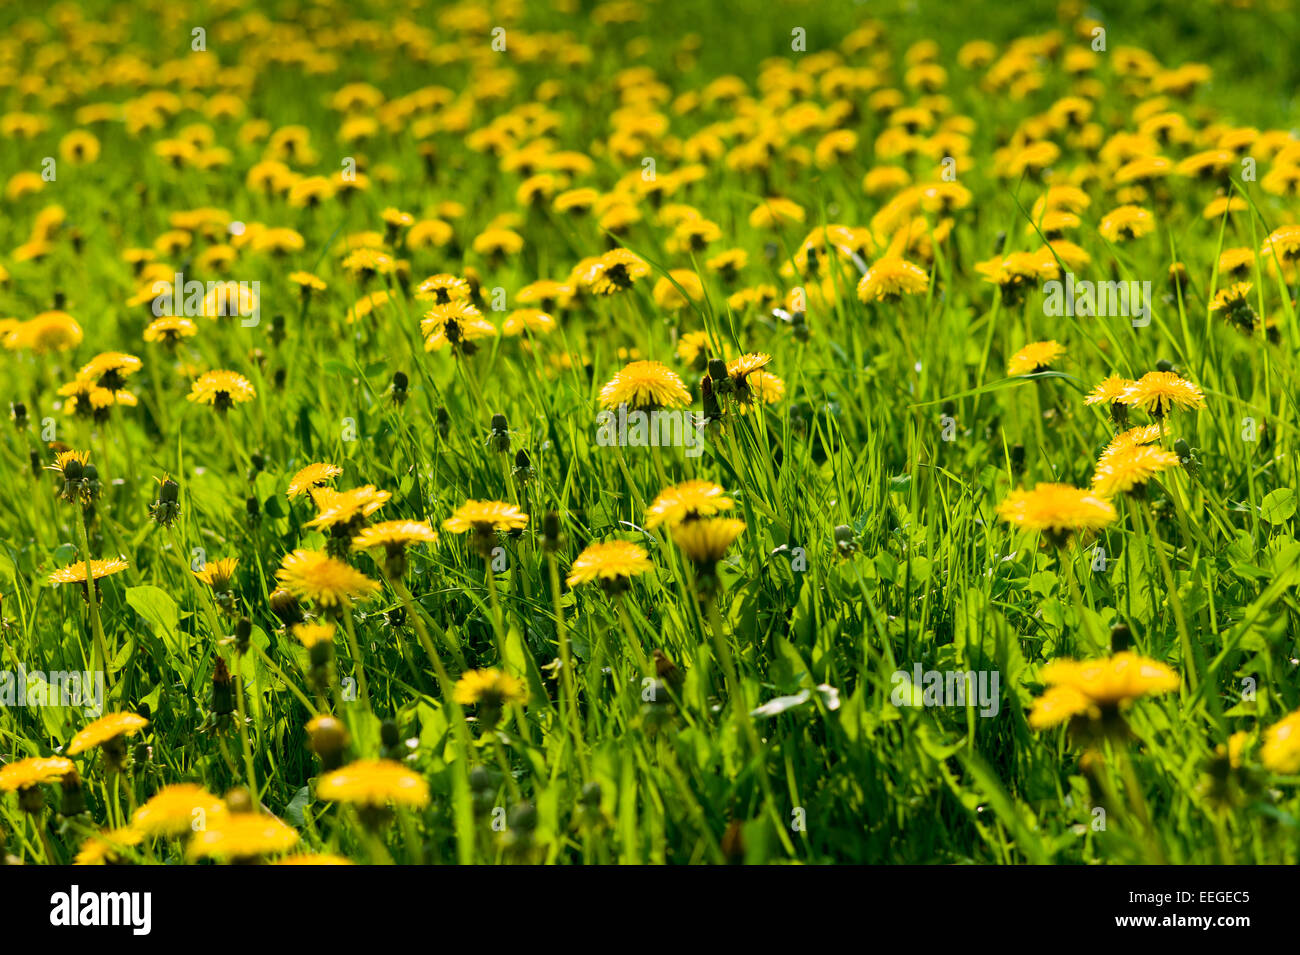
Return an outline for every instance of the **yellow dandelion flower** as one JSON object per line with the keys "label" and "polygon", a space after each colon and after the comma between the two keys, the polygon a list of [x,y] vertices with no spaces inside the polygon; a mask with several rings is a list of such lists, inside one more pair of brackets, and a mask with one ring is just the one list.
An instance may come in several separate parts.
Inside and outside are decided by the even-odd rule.
{"label": "yellow dandelion flower", "polygon": [[1181,459],[1173,452],[1148,444],[1118,450],[1105,455],[1103,460],[1099,462],[1092,482],[1093,490],[1105,497],[1112,497],[1119,493],[1128,493],[1143,485],[1158,473],[1181,465]]}
{"label": "yellow dandelion flower", "polygon": [[620,371],[602,387],[600,394],[601,408],[612,410],[626,404],[630,409],[647,411],[665,408],[679,408],[689,404],[692,398],[680,378],[672,369],[660,362],[644,360],[631,362]]}
{"label": "yellow dandelion flower", "polygon": [[444,529],[454,533],[463,533],[473,530],[477,532],[505,532],[522,529],[528,525],[529,517],[515,505],[499,501],[486,501],[468,500],[443,522]]}
{"label": "yellow dandelion flower", "polygon": [[1060,543],[1074,533],[1098,530],[1115,521],[1117,516],[1113,505],[1092,491],[1054,483],[1040,483],[1032,490],[1017,489],[1009,494],[998,506],[998,514],[1001,519],[1023,530],[1045,533]]}
{"label": "yellow dandelion flower", "polygon": [[435,543],[439,536],[427,523],[407,520],[395,520],[368,526],[352,539],[352,547],[357,550],[364,550],[383,546],[388,552],[400,551],[417,543]]}
{"label": "yellow dandelion flower", "polygon": [[222,800],[208,792],[201,786],[191,783],[179,783],[164,787],[137,809],[130,822],[133,828],[151,837],[174,837],[184,835],[204,827],[227,813],[227,808]]}
{"label": "yellow dandelion flower", "polygon": [[1124,205],[1113,210],[1103,217],[1099,230],[1102,236],[1111,241],[1120,241],[1144,236],[1155,230],[1155,220],[1150,212],[1140,207],[1132,205]]}
{"label": "yellow dandelion flower", "polygon": [[582,284],[594,294],[601,296],[610,296],[630,289],[638,279],[648,276],[651,268],[642,258],[623,248],[616,248],[598,257],[590,268],[581,277]]}
{"label": "yellow dandelion flower", "polygon": [[38,785],[57,781],[75,770],[74,764],[68,759],[61,757],[30,757],[0,766],[0,791],[7,792],[26,790]]}
{"label": "yellow dandelion flower", "polygon": [[391,497],[390,493],[370,484],[338,493],[327,488],[318,488],[311,494],[319,510],[318,516],[307,522],[306,526],[316,528],[332,528],[349,524],[358,519],[368,517],[384,506]]}
{"label": "yellow dandelion flower", "polygon": [[1181,683],[1179,676],[1165,664],[1142,657],[1129,651],[1123,651],[1107,658],[1087,661],[1059,660],[1048,663],[1040,672],[1040,678],[1051,689],[1037,701],[1029,719],[1032,728],[1043,729],[1080,715],[1100,718],[1141,697],[1176,691]]}
{"label": "yellow dandelion flower", "polygon": [[198,377],[192,384],[191,391],[187,399],[193,402],[212,405],[216,411],[225,411],[237,404],[251,401],[257,396],[252,384],[244,377],[234,372],[222,370],[208,372]]}
{"label": "yellow dandelion flower", "polygon": [[467,300],[471,293],[469,285],[463,278],[448,273],[441,273],[426,278],[417,286],[415,298],[420,301],[430,301],[435,304],[444,305],[456,300]]}
{"label": "yellow dandelion flower", "polygon": [[1183,379],[1173,372],[1153,371],[1141,376],[1128,391],[1127,403],[1140,408],[1157,418],[1165,417],[1172,409],[1199,409],[1205,407],[1204,394],[1198,386]]}
{"label": "yellow dandelion flower", "polygon": [[495,668],[478,670],[470,670],[464,673],[457,682],[454,691],[454,700],[461,705],[482,705],[492,708],[498,708],[509,703],[527,703],[528,695],[526,685],[520,680]]}
{"label": "yellow dandelion flower", "polygon": [[1008,362],[1008,376],[1028,375],[1049,369],[1067,350],[1055,340],[1030,343],[1015,353]]}
{"label": "yellow dandelion flower", "polygon": [[83,842],[74,860],[73,865],[100,865],[120,862],[121,850],[133,847],[141,843],[145,837],[144,833],[130,826],[126,826],[104,833],[97,833],[90,836]]}
{"label": "yellow dandelion flower", "polygon": [[746,528],[744,521],[733,518],[712,517],[681,522],[672,528],[672,538],[682,552],[694,563],[707,567],[717,562]]}
{"label": "yellow dandelion flower", "polygon": [[198,329],[194,322],[188,318],[178,317],[162,317],[154,320],[147,326],[143,334],[144,341],[150,343],[159,343],[167,345],[174,345],[184,338],[196,336]]}
{"label": "yellow dandelion flower", "polygon": [[734,507],[734,503],[720,485],[706,480],[692,480],[663,489],[649,507],[645,521],[645,528],[652,529],[662,524],[670,528],[689,520],[715,516]]}
{"label": "yellow dandelion flower", "polygon": [[1300,773],[1300,709],[1286,716],[1265,731],[1263,744],[1260,750],[1260,759],[1264,766],[1274,773],[1289,775]]}
{"label": "yellow dandelion flower", "polygon": [[333,624],[325,622],[295,624],[292,628],[292,633],[305,648],[310,649],[319,644],[332,644],[336,633],[336,628]]}
{"label": "yellow dandelion flower", "polygon": [[395,761],[386,759],[358,760],[324,775],[318,782],[316,792],[320,799],[347,803],[374,808],[383,808],[392,804],[422,809],[429,801],[429,787],[424,777]]}
{"label": "yellow dandelion flower", "polygon": [[343,469],[333,464],[325,462],[318,462],[307,465],[294,474],[289,483],[286,491],[288,499],[293,500],[306,491],[323,486],[343,473]]}
{"label": "yellow dandelion flower", "polygon": [[653,565],[644,549],[638,545],[631,542],[617,540],[606,542],[596,542],[588,545],[573,562],[567,584],[571,587],[584,583],[598,582],[603,586],[619,586],[635,575],[653,571]]}
{"label": "yellow dandelion flower", "polygon": [[74,736],[67,749],[68,755],[77,755],[87,750],[123,736],[132,736],[148,725],[149,721],[138,714],[125,712],[107,714],[89,724]]}
{"label": "yellow dandelion flower", "polygon": [[1084,404],[1089,406],[1099,404],[1126,404],[1128,390],[1135,382],[1121,376],[1111,375],[1098,384],[1095,388],[1084,397]]}
{"label": "yellow dandelion flower", "polygon": [[206,562],[202,570],[194,572],[196,578],[216,591],[228,591],[231,587],[235,570],[240,559],[234,556]]}
{"label": "yellow dandelion flower", "polygon": [[296,597],[310,600],[327,609],[348,609],[356,600],[367,599],[380,590],[377,583],[349,565],[322,552],[300,549],[285,557],[276,575],[278,583]]}
{"label": "yellow dandelion flower", "polygon": [[[85,584],[87,579],[85,561],[79,561],[71,565],[59,569],[51,573],[48,578],[51,584],[80,583]],[[91,559],[91,575],[95,581],[119,573],[128,567],[128,562],[120,557],[110,559]]]}
{"label": "yellow dandelion flower", "polygon": [[547,313],[537,309],[515,309],[507,316],[502,329],[506,336],[517,336],[527,334],[547,334],[554,330],[556,324],[554,319]]}
{"label": "yellow dandelion flower", "polygon": [[82,329],[72,316],[57,310],[42,313],[27,321],[19,323],[4,336],[5,349],[18,351],[25,350],[40,354],[55,351],[65,351],[75,347],[82,341],[83,335]]}
{"label": "yellow dandelion flower", "polygon": [[918,295],[925,292],[929,284],[929,277],[923,269],[901,258],[894,256],[886,256],[873,263],[860,280],[857,289],[858,298],[867,303],[875,301],[891,303],[896,302],[904,295]]}
{"label": "yellow dandelion flower", "polygon": [[288,851],[299,841],[299,835],[295,830],[274,816],[258,812],[227,813],[209,821],[207,827],[195,833],[188,843],[187,854],[191,860],[210,858],[223,860],[250,859],[268,855],[277,855]]}
{"label": "yellow dandelion flower", "polygon": [[140,370],[142,366],[141,360],[133,355],[117,352],[108,352],[97,355],[82,367],[78,373],[78,377],[93,380],[101,387],[115,392],[122,388],[127,378]]}

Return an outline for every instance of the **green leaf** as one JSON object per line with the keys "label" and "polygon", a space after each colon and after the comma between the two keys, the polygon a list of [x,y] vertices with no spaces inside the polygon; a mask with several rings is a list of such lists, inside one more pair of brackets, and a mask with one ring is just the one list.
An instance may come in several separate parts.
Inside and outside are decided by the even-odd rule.
{"label": "green leaf", "polygon": [[181,653],[182,637],[178,630],[178,612],[175,602],[169,594],[157,587],[145,585],[127,588],[125,595],[127,602],[139,615],[149,627],[155,637],[162,641],[170,653]]}
{"label": "green leaf", "polygon": [[1263,520],[1272,525],[1277,526],[1291,519],[1296,514],[1296,504],[1294,491],[1290,488],[1280,488],[1271,492],[1264,497],[1260,505],[1260,515]]}
{"label": "green leaf", "polygon": [[310,798],[310,790],[309,786],[302,786],[296,793],[285,809],[285,815],[294,826],[301,828],[305,826],[304,812]]}

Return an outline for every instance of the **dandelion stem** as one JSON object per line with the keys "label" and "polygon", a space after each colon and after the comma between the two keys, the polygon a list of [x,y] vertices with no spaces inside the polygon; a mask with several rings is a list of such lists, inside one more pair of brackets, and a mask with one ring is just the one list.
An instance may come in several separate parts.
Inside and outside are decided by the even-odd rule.
{"label": "dandelion stem", "polygon": [[236,689],[236,698],[238,725],[249,792],[255,812],[260,812],[261,804],[259,791],[256,781],[254,763],[247,725],[244,683],[242,673],[243,654],[237,651],[235,655],[235,666],[234,681]]}
{"label": "dandelion stem", "polygon": [[560,683],[562,720],[568,728],[571,744],[578,759],[583,779],[588,779],[586,755],[582,746],[581,724],[578,710],[575,675],[573,671],[572,654],[564,614],[557,561],[553,553],[547,553],[547,561],[556,625],[561,667],[561,679]]}
{"label": "dandelion stem", "polygon": [[350,610],[344,608],[340,615],[343,620],[350,650],[357,679],[361,702],[369,709],[369,695],[364,666]]}
{"label": "dandelion stem", "polygon": [[98,664],[94,669],[103,671],[108,689],[112,690],[113,682],[106,641],[98,606],[98,595],[94,577],[84,508],[78,503],[74,503],[77,513],[77,524],[86,573],[86,596],[95,644],[95,651],[98,658]]}

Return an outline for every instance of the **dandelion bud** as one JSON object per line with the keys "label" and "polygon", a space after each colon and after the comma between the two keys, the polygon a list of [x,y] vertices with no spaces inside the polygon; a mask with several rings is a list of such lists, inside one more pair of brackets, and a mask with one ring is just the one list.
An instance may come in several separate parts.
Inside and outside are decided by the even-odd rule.
{"label": "dandelion bud", "polygon": [[62,793],[62,801],[59,812],[60,816],[69,817],[79,815],[87,811],[82,783],[78,774],[75,769],[64,775],[60,782]]}
{"label": "dandelion bud", "polygon": [[84,471],[84,467],[82,463],[75,458],[70,458],[63,467],[63,476],[66,483],[75,483],[81,481]]}
{"label": "dandelion bud", "polygon": [[1112,627],[1110,636],[1111,648],[1112,653],[1119,653],[1129,649],[1132,645],[1132,632],[1128,625],[1123,623],[1119,623]]}
{"label": "dandelion bud", "polygon": [[477,793],[494,789],[493,783],[489,772],[485,767],[477,766],[470,771],[468,781],[472,792]]}
{"label": "dandelion bud", "polygon": [[213,714],[218,717],[227,716],[235,711],[235,704],[233,680],[224,659],[218,657],[214,666],[213,681],[212,710]]}
{"label": "dandelion bud", "polygon": [[296,597],[287,590],[281,588],[272,592],[269,597],[269,601],[272,612],[283,624],[287,626],[301,622],[303,618],[301,608]]}
{"label": "dandelion bud", "polygon": [[1201,463],[1197,455],[1197,449],[1191,448],[1185,438],[1178,438],[1174,444],[1174,452],[1178,456],[1183,467],[1191,476],[1197,474],[1201,467]]}
{"label": "dandelion bud", "polygon": [[491,432],[488,442],[488,447],[493,451],[500,453],[508,452],[510,448],[509,426],[506,416],[500,413],[492,415],[491,424]]}
{"label": "dandelion bud", "polygon": [[562,545],[563,540],[562,523],[559,514],[553,510],[545,513],[542,520],[542,548],[547,553],[555,553]]}
{"label": "dandelion bud", "polygon": [[21,402],[16,402],[11,405],[11,415],[16,429],[21,431],[26,429],[28,422],[28,416],[25,404]]}
{"label": "dandelion bud", "polygon": [[449,413],[445,407],[439,406],[436,411],[436,429],[439,437],[445,440],[449,436],[450,420]]}
{"label": "dandelion bud", "polygon": [[229,790],[224,796],[224,800],[229,811],[233,813],[248,813],[254,811],[254,804],[248,789],[242,786],[237,786]]}
{"label": "dandelion bud", "polygon": [[246,508],[250,524],[255,525],[260,521],[260,503],[256,497],[251,496],[246,499]]}
{"label": "dandelion bud", "polygon": [[837,525],[833,531],[833,539],[837,550],[842,557],[847,557],[856,552],[857,548],[856,534],[849,525]]}
{"label": "dandelion bud", "polygon": [[18,804],[21,811],[33,815],[40,813],[44,809],[45,803],[44,794],[39,786],[30,786],[18,789]]}
{"label": "dandelion bud", "polygon": [[655,648],[652,652],[656,675],[665,685],[674,690],[680,688],[684,677],[683,673],[676,665],[662,650]]}
{"label": "dandelion bud", "polygon": [[311,720],[307,727],[311,749],[320,758],[323,771],[327,772],[338,768],[342,765],[344,752],[349,742],[349,734],[343,723],[336,718],[327,714],[323,714]]}
{"label": "dandelion bud", "polygon": [[496,788],[491,774],[485,767],[477,766],[472,769],[469,774],[469,783],[471,791],[471,803],[476,815],[481,815],[490,811],[494,806],[496,798]]}
{"label": "dandelion bud", "polygon": [[741,823],[737,820],[732,820],[725,831],[721,841],[721,849],[727,863],[733,865],[738,865],[744,862],[745,854],[745,847]]}
{"label": "dandelion bud", "polygon": [[97,498],[102,488],[97,469],[94,465],[88,464],[84,467],[81,484],[81,492],[82,500],[88,504]]}
{"label": "dandelion bud", "polygon": [[101,744],[101,750],[110,769],[121,772],[125,767],[128,751],[126,736],[116,736]]}
{"label": "dandelion bud", "polygon": [[234,634],[235,640],[235,647],[238,653],[243,654],[248,652],[250,644],[252,625],[251,621],[247,616],[243,616],[237,621]]}
{"label": "dandelion bud", "polygon": [[325,671],[333,657],[333,645],[326,641],[313,644],[309,652],[309,658],[311,667],[318,672],[318,676],[327,676]]}
{"label": "dandelion bud", "polygon": [[1167,359],[1159,359],[1156,364],[1156,370],[1162,372],[1171,372],[1175,370],[1174,363]]}
{"label": "dandelion bud", "polygon": [[39,478],[44,468],[42,464],[39,452],[33,449],[29,455],[29,463],[34,477]]}
{"label": "dandelion bud", "polygon": [[515,459],[515,466],[513,470],[513,474],[516,480],[521,484],[525,484],[532,480],[534,475],[529,456],[524,449],[519,449],[516,454]]}
{"label": "dandelion bud", "polygon": [[791,325],[794,336],[799,342],[806,342],[811,338],[811,333],[806,320],[806,314],[803,310],[799,310],[792,313],[791,318]]}
{"label": "dandelion bud", "polygon": [[525,848],[531,844],[533,834],[537,824],[537,810],[530,802],[521,802],[512,807],[509,815],[506,842],[509,847],[519,849]]}
{"label": "dandelion bud", "polygon": [[383,720],[380,729],[381,753],[382,758],[399,761],[403,759],[405,755],[403,742],[399,725],[392,718]]}
{"label": "dandelion bud", "polygon": [[269,336],[273,344],[277,345],[281,344],[286,336],[285,325],[285,320],[283,314],[277,314],[273,316]]}
{"label": "dandelion bud", "polygon": [[727,366],[725,360],[718,358],[710,358],[708,362],[708,374],[715,384],[719,385],[724,381],[728,379]]}
{"label": "dandelion bud", "polygon": [[396,404],[400,405],[404,404],[408,397],[408,390],[409,382],[408,377],[403,371],[395,371],[391,380],[391,391],[392,399]]}

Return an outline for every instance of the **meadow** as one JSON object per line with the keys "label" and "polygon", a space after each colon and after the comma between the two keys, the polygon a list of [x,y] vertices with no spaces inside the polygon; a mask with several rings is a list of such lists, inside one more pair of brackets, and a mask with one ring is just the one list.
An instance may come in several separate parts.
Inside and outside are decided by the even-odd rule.
{"label": "meadow", "polygon": [[0,393],[10,413],[0,427],[0,863],[23,864],[1208,864],[1300,861],[1300,544],[1296,540],[1300,138],[1289,2],[1085,3],[513,2],[64,2],[0,10]]}

